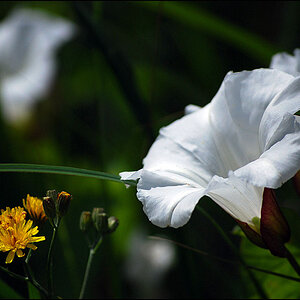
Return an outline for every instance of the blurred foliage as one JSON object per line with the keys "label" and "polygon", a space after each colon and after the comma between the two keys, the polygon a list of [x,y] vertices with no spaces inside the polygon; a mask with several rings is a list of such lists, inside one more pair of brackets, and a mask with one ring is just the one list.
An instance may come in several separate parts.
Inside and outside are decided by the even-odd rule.
{"label": "blurred foliage", "polygon": [[[0,18],[4,19],[14,7],[21,6],[45,11],[71,20],[78,28],[77,36],[60,48],[57,57],[57,73],[49,94],[36,103],[30,119],[21,124],[9,124],[0,119],[1,162],[30,163],[67,166],[97,170],[114,174],[127,170],[138,170],[142,165],[142,161],[159,129],[182,116],[184,108],[187,104],[206,105],[216,93],[226,73],[231,70],[237,71],[268,67],[272,55],[279,51],[291,52],[300,45],[300,2],[285,1],[201,1],[197,2],[79,1],[3,1],[1,5]],[[94,261],[85,297],[94,298],[166,297],[175,298],[258,298],[254,288],[238,265],[234,266],[201,256],[186,249],[176,247],[176,261],[169,270],[155,294],[137,292],[126,276],[125,265],[131,235],[136,228],[142,228],[150,235],[162,235],[174,240],[227,259],[235,259],[234,255],[222,238],[206,219],[195,211],[189,223],[180,229],[161,229],[151,224],[143,212],[141,203],[136,198],[134,188],[126,189],[123,184],[81,177],[46,174],[16,173],[0,173],[0,184],[2,195],[2,207],[20,205],[27,194],[43,197],[48,189],[64,190],[72,194],[73,198],[68,214],[62,222],[54,252],[54,266],[56,291],[61,297],[72,298],[78,297],[88,254],[88,250],[78,225],[81,211],[101,207],[121,221],[117,231],[104,241]],[[293,274],[284,260],[273,258],[264,250],[257,248],[241,237],[232,234],[232,239],[238,247],[241,241],[241,251],[249,263],[287,274]],[[270,297],[291,298],[300,296],[297,283],[261,273],[255,272]],[[28,297],[27,286],[0,272],[0,298]],[[208,198],[203,198],[200,203],[222,226],[229,234],[235,225],[234,220]],[[293,185],[289,182],[278,191],[279,204],[296,211],[295,219],[299,221],[299,200],[293,190]],[[40,266],[45,260],[49,240],[40,244],[36,254],[32,256],[32,267],[44,279],[44,270]],[[22,272],[21,262],[17,260],[9,267],[16,272]],[[51,227],[46,224],[40,232],[50,237]],[[291,250],[300,257],[298,244]],[[5,254],[0,253],[1,262],[5,260]]]}

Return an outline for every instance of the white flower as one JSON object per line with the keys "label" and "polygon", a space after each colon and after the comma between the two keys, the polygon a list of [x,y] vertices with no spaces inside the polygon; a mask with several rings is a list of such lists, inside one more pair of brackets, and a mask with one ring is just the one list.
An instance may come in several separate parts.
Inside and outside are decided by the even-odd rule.
{"label": "white flower", "polygon": [[205,107],[194,110],[180,119],[161,129],[158,137],[153,144],[143,162],[143,168],[136,172],[126,172],[120,173],[122,180],[137,180],[137,197],[142,202],[144,211],[152,223],[161,227],[171,226],[176,228],[187,223],[200,198],[207,195],[235,219],[246,223],[260,235],[256,220],[260,220],[264,188],[278,188],[300,169],[300,118],[294,114],[300,109],[300,79],[278,70],[265,69],[234,73],[228,73],[215,97]]}
{"label": "white flower", "polygon": [[294,56],[284,52],[275,54],[271,59],[270,68],[277,69],[285,72],[295,76],[299,76],[300,74],[300,49],[295,49],[294,52]]}
{"label": "white flower", "polygon": [[73,24],[60,18],[52,16],[40,11],[27,9],[15,9],[0,25],[0,90],[4,117],[10,121],[18,120],[28,113],[34,101],[46,95],[54,75],[56,66],[54,58],[57,48],[72,37],[75,28]]}

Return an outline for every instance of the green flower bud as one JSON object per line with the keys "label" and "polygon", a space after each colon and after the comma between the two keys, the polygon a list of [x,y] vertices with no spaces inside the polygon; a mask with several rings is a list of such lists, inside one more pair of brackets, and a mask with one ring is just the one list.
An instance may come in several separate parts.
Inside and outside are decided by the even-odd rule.
{"label": "green flower bud", "polygon": [[70,202],[72,198],[72,196],[68,193],[64,191],[63,191],[59,193],[57,197],[57,210],[60,217],[63,217],[67,212]]}
{"label": "green flower bud", "polygon": [[81,231],[85,232],[89,229],[92,224],[92,219],[91,212],[89,211],[82,211],[80,218],[79,226]]}
{"label": "green flower bud", "polygon": [[108,229],[108,218],[103,208],[94,208],[92,212],[92,217],[93,223],[96,229],[99,233],[105,233]]}
{"label": "green flower bud", "polygon": [[107,233],[111,233],[115,231],[119,224],[119,221],[116,217],[112,216],[108,218],[108,229]]}

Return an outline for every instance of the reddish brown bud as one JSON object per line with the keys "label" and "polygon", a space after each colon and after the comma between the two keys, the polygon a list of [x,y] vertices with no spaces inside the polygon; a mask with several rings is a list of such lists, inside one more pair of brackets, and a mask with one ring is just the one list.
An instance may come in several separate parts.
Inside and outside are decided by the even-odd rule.
{"label": "reddish brown bud", "polygon": [[299,171],[294,175],[293,180],[293,182],[297,193],[300,197],[300,171]]}
{"label": "reddish brown bud", "polygon": [[278,205],[276,201],[275,194],[273,190],[265,187],[263,195],[263,200],[261,213],[261,217],[260,230],[262,238],[267,247],[271,252],[274,256],[285,257],[286,255],[286,250],[284,244],[289,241],[290,237],[290,230],[289,226]]}

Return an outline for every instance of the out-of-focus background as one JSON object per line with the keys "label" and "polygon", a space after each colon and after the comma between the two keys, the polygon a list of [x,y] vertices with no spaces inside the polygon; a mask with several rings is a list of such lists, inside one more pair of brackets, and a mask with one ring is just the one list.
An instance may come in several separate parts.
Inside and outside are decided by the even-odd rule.
{"label": "out-of-focus background", "polygon": [[[250,70],[269,66],[272,55],[283,51],[292,54],[294,49],[300,46],[300,3],[296,1],[178,1],[174,2],[104,1],[3,1],[0,5],[0,141],[0,162],[5,163],[29,163],[68,166],[102,171],[117,175],[121,171],[137,170],[142,167],[142,161],[160,128],[183,116],[185,106],[192,104],[203,106],[212,99],[228,71]],[[121,223],[114,234],[105,237],[93,263],[86,293],[87,298],[253,298],[259,297],[248,276],[238,263],[223,262],[163,240],[148,238],[155,236],[175,241],[228,260],[237,261],[236,257],[209,220],[196,211],[187,225],[178,229],[156,227],[149,222],[135,194],[135,188],[126,189],[123,184],[89,178],[48,174],[16,173],[0,173],[1,207],[22,205],[22,199],[29,195],[43,197],[48,189],[65,190],[74,196],[67,215],[63,220],[54,250],[54,281],[57,294],[64,298],[78,297],[89,250],[78,225],[81,211],[101,207],[110,215],[116,216]],[[203,198],[200,203],[219,223],[229,235],[249,264],[294,276],[285,260],[272,257],[269,252],[252,245],[242,237],[233,233],[236,222],[208,198]],[[300,205],[291,179],[280,189],[276,191],[280,204],[291,223],[294,254],[299,258]],[[256,276],[270,298],[300,298],[299,283],[256,272]],[[41,242],[31,259],[32,267],[44,284],[46,256],[52,230],[47,223],[39,232],[49,237],[45,242]],[[0,298],[28,297],[26,285],[0,272]],[[16,272],[22,272],[21,259],[17,259],[8,267]],[[4,265],[6,253],[0,253],[0,263]]]}

